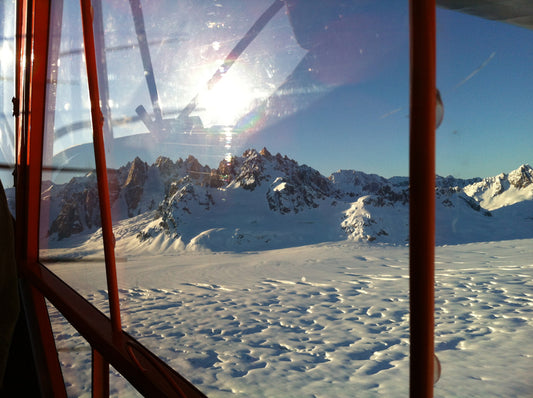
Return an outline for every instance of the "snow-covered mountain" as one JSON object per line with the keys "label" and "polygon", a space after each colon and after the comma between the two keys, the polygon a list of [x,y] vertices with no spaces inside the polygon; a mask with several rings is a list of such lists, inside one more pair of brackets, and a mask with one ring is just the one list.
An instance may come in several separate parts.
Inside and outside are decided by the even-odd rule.
{"label": "snow-covered mountain", "polygon": [[533,199],[533,169],[528,165],[523,165],[508,174],[503,173],[497,176],[481,180],[464,188],[465,193],[472,197],[479,202],[481,206],[489,210],[493,210],[516,204],[516,203]]}
{"label": "snow-covered mountain", "polygon": [[[341,240],[372,241],[404,245],[408,240],[408,179],[401,177],[386,178],[353,170],[340,170],[327,178],[314,169],[279,154],[273,155],[265,149],[258,151],[250,149],[241,156],[223,160],[216,169],[201,165],[193,156],[175,161],[160,156],[152,166],[137,158],[109,175],[110,193],[117,240],[134,241],[137,247],[147,247],[157,242],[160,247],[233,251],[259,250]],[[437,176],[436,196],[437,244],[447,244],[533,237],[533,169],[526,164],[514,171],[491,178],[466,180]],[[82,233],[96,233],[100,224],[95,174],[91,173],[84,177],[76,177],[66,184],[43,183],[44,212],[50,221],[41,228],[42,236],[57,241]]]}

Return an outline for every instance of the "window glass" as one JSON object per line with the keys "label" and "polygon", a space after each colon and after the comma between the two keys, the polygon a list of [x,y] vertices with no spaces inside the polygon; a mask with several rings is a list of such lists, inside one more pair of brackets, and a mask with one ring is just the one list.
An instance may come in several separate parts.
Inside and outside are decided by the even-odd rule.
{"label": "window glass", "polygon": [[[219,0],[203,4],[191,1],[155,2],[117,0],[108,2],[93,1],[101,96],[124,328],[212,397],[233,394],[353,396],[353,390],[386,395],[406,395],[408,367],[407,226],[408,41],[408,2],[279,2]],[[531,157],[533,116],[528,96],[533,78],[530,69],[533,54],[531,30],[445,10],[438,10],[438,86],[444,107],[444,119],[437,132],[437,234],[436,352],[443,368],[436,395],[519,395],[531,390],[527,327],[531,325],[530,260],[532,180]],[[54,1],[48,90],[41,221],[41,258],[51,268],[105,312],[107,298],[97,206],[89,106],[79,10],[77,3]],[[9,116],[13,71],[2,55],[2,113]],[[3,116],[1,146],[6,165],[12,162],[12,119]],[[12,18],[2,19],[2,54],[13,51]],[[14,2],[3,2],[4,15],[13,15]]]}
{"label": "window glass", "polygon": [[[99,78],[116,248],[123,328],[210,396],[238,395],[245,396],[353,396],[354,391],[398,395],[407,394],[408,354],[408,248],[407,158],[408,138],[408,2],[230,1],[118,1],[93,2],[97,52],[101,54]],[[65,2],[55,112],[53,151],[47,161],[65,168],[92,168],[91,131],[77,10]],[[105,301],[104,268],[89,261],[101,252],[101,233],[96,223],[88,229],[83,222],[64,225],[69,238],[48,241],[57,254],[79,257],[78,263],[55,263],[52,268],[96,304]],[[94,180],[77,176],[76,192],[90,192]],[[53,184],[57,192],[70,184],[70,176]],[[97,205],[83,197],[83,210]],[[50,226],[57,219],[50,210]]]}
{"label": "window glass", "polygon": [[[14,119],[12,115],[13,109],[12,99],[14,96],[14,67],[15,45],[15,0],[5,0],[0,6],[0,104],[0,178],[5,189],[12,187],[13,183],[12,173],[15,161],[14,156],[15,137],[14,130]],[[10,193],[8,193],[8,201],[10,198]]]}
{"label": "window glass", "polygon": [[[119,1],[93,2],[100,87],[124,328],[211,396],[243,395],[353,396],[353,390],[385,395],[407,395],[408,370],[408,187],[409,59],[407,2],[308,2],[293,0],[268,4],[263,1],[161,2]],[[438,86],[445,116],[437,132],[437,267],[436,350],[444,371],[436,387],[436,395],[478,394],[507,396],[528,391],[528,381],[504,372],[529,372],[526,327],[531,324],[529,283],[532,228],[530,217],[531,183],[532,112],[527,89],[531,84],[532,31],[445,10],[438,10]],[[94,302],[104,302],[106,294],[103,266],[90,262],[101,257],[101,233],[95,212],[94,175],[80,172],[94,167],[89,111],[78,7],[64,3],[53,123],[44,163],[50,166],[49,217],[43,254],[81,259],[80,263],[56,263],[53,268]],[[64,240],[49,232],[59,216],[77,213],[79,218],[63,225]],[[73,181],[73,169],[81,173]]]}
{"label": "window glass", "polygon": [[91,392],[91,347],[87,342],[51,303],[47,302],[47,306],[59,360],[68,396],[82,396]]}
{"label": "window glass", "polygon": [[[80,397],[91,396],[93,388],[92,383],[92,350],[90,345],[62,315],[52,304],[47,303],[52,328],[59,359],[68,397]],[[114,368],[110,366],[109,378],[110,396],[115,397],[134,397],[141,396],[130,383],[119,374]]]}
{"label": "window glass", "polygon": [[[107,294],[103,249],[100,228],[100,217],[91,124],[87,77],[83,48],[80,6],[77,2],[58,1],[52,1],[51,14],[45,123],[43,151],[43,167],[41,192],[40,231],[40,261],[87,298],[102,311],[108,313]],[[87,142],[74,156],[65,155],[64,149]],[[91,235],[89,240],[79,237]]]}
{"label": "window glass", "polygon": [[[532,148],[533,144],[533,104],[528,94],[533,86],[533,75],[530,65],[533,60],[533,30],[446,10],[438,9],[437,79],[444,106],[444,119],[437,133],[437,176],[436,327],[435,348],[442,365],[442,376],[435,389],[438,396],[494,396],[527,395],[533,386],[526,377],[533,369],[530,359],[532,352],[527,342],[531,339],[531,267],[533,227],[531,216],[533,192]],[[526,12],[517,8],[514,13]]]}

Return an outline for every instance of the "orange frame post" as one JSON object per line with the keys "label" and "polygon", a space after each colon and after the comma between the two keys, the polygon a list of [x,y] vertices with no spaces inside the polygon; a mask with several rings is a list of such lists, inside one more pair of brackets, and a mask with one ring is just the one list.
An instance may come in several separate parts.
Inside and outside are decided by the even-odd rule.
{"label": "orange frame post", "polygon": [[[26,276],[38,268],[39,240],[39,221],[43,134],[45,115],[48,43],[50,22],[50,2],[26,0],[17,2],[16,74],[16,97],[14,101],[19,109],[16,113],[16,199],[16,249],[17,261],[21,275]],[[32,284],[26,285],[23,279],[21,290],[24,306],[29,318],[30,332],[32,347],[37,369],[42,396],[63,397],[67,396],[44,296]]]}
{"label": "orange frame post", "polygon": [[410,361],[410,397],[433,397],[434,359],[434,259],[435,237],[435,155],[436,103],[436,15],[435,2],[430,0],[410,0],[410,164],[409,168],[410,182]]}
{"label": "orange frame post", "polygon": [[93,348],[92,351],[92,398],[100,398],[109,397],[109,363],[104,359],[100,353]]}
{"label": "orange frame post", "polygon": [[[15,105],[20,104],[20,112],[16,113],[17,139],[17,185],[16,250],[26,304],[33,309],[29,314],[30,330],[35,332],[33,348],[43,397],[63,397],[67,395],[46,305],[45,298],[50,301],[90,344],[93,350],[93,396],[107,396],[109,392],[109,364],[113,365],[144,396],[186,397],[205,397],[200,391],[132,337],[123,331],[121,327],[116,276],[114,269],[114,238],[112,233],[107,182],[98,175],[100,192],[107,196],[101,206],[104,222],[106,264],[111,312],[111,319],[104,315],[39,262],[39,229],[43,148],[47,102],[47,82],[51,72],[47,70],[51,50],[49,46],[51,10],[53,1],[21,0],[17,3],[17,44],[16,96]],[[96,69],[90,2],[82,0],[82,15],[90,30],[86,43],[88,71],[96,147],[97,166],[106,173],[102,128],[102,117],[100,112]]]}
{"label": "orange frame post", "polygon": [[90,0],[80,0],[85,53],[91,110],[95,158],[103,239],[110,312],[111,321],[113,326],[113,331],[118,335],[121,330],[121,323],[115,255],[114,249],[115,239],[113,234],[109,192],[103,132],[103,116],[101,110],[97,71],[96,55],[93,24],[93,12]]}
{"label": "orange frame post", "polygon": [[[49,377],[52,396],[66,396],[59,363],[43,295],[50,299],[91,344],[95,354],[95,377],[100,379],[110,361],[142,392],[172,396],[203,396],[197,389],[168,367],[150,352],[121,330],[121,326],[114,253],[114,239],[111,220],[102,127],[102,115],[99,104],[96,62],[90,0],[81,0],[84,37],[91,104],[102,225],[110,301],[111,320],[105,317],[46,269],[39,264],[39,222],[42,151],[46,94],[50,1],[27,0],[21,2],[17,12],[21,23],[17,27],[17,101],[22,104],[22,114],[17,116],[17,256],[23,274],[31,285],[31,293],[39,315],[38,324],[48,367],[45,377]],[[435,2],[426,0],[410,0],[411,59],[410,118],[410,368],[410,397],[433,397],[434,346],[434,256],[435,234],[435,125],[436,87]],[[103,379],[97,393],[106,395],[108,386]]]}

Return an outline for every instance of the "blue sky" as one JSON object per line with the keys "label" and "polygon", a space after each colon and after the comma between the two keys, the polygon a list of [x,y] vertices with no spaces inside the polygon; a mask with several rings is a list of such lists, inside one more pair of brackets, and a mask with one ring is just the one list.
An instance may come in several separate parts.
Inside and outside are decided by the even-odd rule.
{"label": "blue sky", "polygon": [[[488,176],[512,170],[521,164],[533,162],[533,98],[531,94],[533,86],[533,31],[518,27],[443,10],[438,12],[438,84],[442,92],[445,105],[445,118],[438,132],[437,146],[438,150],[437,170],[442,174],[473,176]],[[486,65],[461,86],[455,87],[487,61]]]}
{"label": "blue sky", "polygon": [[[397,0],[345,2],[340,12],[327,6],[314,15],[327,21],[295,36],[285,9],[282,9],[253,42],[196,111],[208,126],[215,123],[217,116],[246,115],[237,105],[247,104],[247,116],[240,120],[245,126],[248,120],[253,120],[245,131],[229,136],[188,136],[173,148],[172,158],[194,155],[201,161],[215,167],[229,152],[237,156],[250,147],[260,149],[264,146],[317,169],[326,176],[339,169],[356,169],[389,177],[408,174],[408,140],[409,119],[409,19],[407,1]],[[524,163],[533,163],[533,31],[439,8],[437,11],[437,84],[443,97],[445,113],[442,125],[437,132],[437,174],[480,178],[511,171]],[[183,108],[206,83],[224,58],[270,2],[246,2],[245,8],[232,0],[188,4],[189,10],[178,9],[175,1],[156,7],[146,2],[145,19],[162,109],[167,118],[175,117],[177,109]],[[152,112],[128,4],[123,0],[105,4],[106,46],[110,48],[131,48],[107,52],[113,118],[135,115],[135,107],[141,105]],[[65,4],[69,18],[63,18],[62,53],[55,116],[56,128],[90,118],[84,64],[81,62],[81,28],[79,23],[79,3]],[[55,152],[69,146],[91,141],[90,129],[74,132],[56,142]],[[146,128],[140,123],[116,126],[115,136],[145,132]],[[260,103],[265,100],[271,105],[267,113],[262,113]],[[154,153],[169,147],[159,146]]]}
{"label": "blue sky", "polygon": [[[445,108],[444,121],[437,133],[437,174],[460,177],[486,177],[513,170],[521,164],[533,162],[533,66],[533,31],[447,10],[437,9],[437,84],[442,94]],[[256,145],[263,141],[272,151],[285,153],[299,161],[319,169],[323,174],[328,175],[340,168],[355,169],[387,176],[408,174],[408,102],[409,58],[406,9],[395,4],[393,26],[384,27],[395,35],[394,44],[396,48],[376,65],[377,72],[346,86],[336,88],[308,109],[298,113],[265,130],[250,142]]]}

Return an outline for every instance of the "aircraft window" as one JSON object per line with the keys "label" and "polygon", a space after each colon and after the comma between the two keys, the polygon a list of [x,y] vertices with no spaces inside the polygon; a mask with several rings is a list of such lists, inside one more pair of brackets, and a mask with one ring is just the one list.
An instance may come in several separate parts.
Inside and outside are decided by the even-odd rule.
{"label": "aircraft window", "polygon": [[[107,288],[105,276],[97,277],[105,270],[102,241],[98,239],[98,230],[101,224],[96,179],[94,153],[92,146],[92,133],[85,127],[90,125],[90,105],[87,82],[87,71],[84,63],[80,7],[78,3],[55,1],[52,5],[52,20],[50,37],[44,138],[43,142],[43,168],[41,186],[40,230],[39,239],[39,257],[41,262],[79,292],[102,312],[110,314],[105,295]],[[75,146],[84,141],[91,142],[80,152],[68,158],[63,149]],[[94,234],[91,243],[79,238],[83,233]],[[71,126],[68,134],[62,134],[60,129],[66,125]]]}
{"label": "aircraft window", "polygon": [[533,385],[524,378],[532,369],[526,342],[531,336],[526,327],[531,321],[531,266],[533,225],[529,219],[533,178],[531,150],[533,146],[533,109],[527,93],[533,85],[533,74],[529,65],[533,60],[533,30],[479,18],[443,9],[437,9],[437,82],[444,106],[444,117],[436,135],[437,163],[436,238],[435,349],[442,365],[442,376],[435,389],[440,396],[479,395],[526,395]]}
{"label": "aircraft window", "polygon": [[[327,395],[339,395],[349,382],[351,389],[368,389],[390,369],[405,376],[408,372],[407,265],[407,215],[406,186],[390,192],[406,215],[398,225],[374,227],[376,220],[364,212],[364,195],[372,206],[381,206],[368,196],[391,187],[384,177],[407,174],[408,119],[405,110],[398,115],[386,115],[408,101],[408,5],[375,5],[346,2],[305,4],[297,1],[245,2],[220,1],[204,4],[167,2],[160,4],[133,1],[104,2],[93,11],[97,54],[103,55],[98,69],[114,230],[123,328],[207,394],[215,396],[229,391],[250,396],[261,390],[270,395],[279,394],[281,388],[306,394],[329,387]],[[79,16],[75,4],[63,3],[57,80],[53,121],[45,159],[51,170],[46,174],[59,196],[49,210],[48,233],[40,256],[76,258],[76,262],[46,260],[46,265],[100,308],[105,307],[104,267],[90,260],[102,255],[101,233],[94,221],[93,182],[80,171],[94,167],[87,86]],[[399,248],[382,247],[393,238],[391,227],[401,235]],[[368,265],[384,262],[385,274],[365,271]],[[77,195],[61,196],[70,183]],[[55,214],[76,215],[78,219],[58,218]],[[390,340],[379,331],[395,332]],[[374,148],[375,137],[380,137],[380,149]],[[353,260],[354,247],[363,252]],[[61,225],[61,236],[52,226]]]}
{"label": "aircraft window", "polygon": [[[96,55],[123,328],[209,396],[244,395],[353,396],[353,390],[390,396],[407,395],[409,364],[408,248],[409,15],[407,2],[246,1],[218,0],[212,2],[119,0],[93,3]],[[528,392],[528,357],[525,328],[531,323],[529,283],[532,226],[528,215],[532,169],[521,165],[530,162],[532,112],[527,96],[532,77],[523,56],[531,58],[531,31],[439,9],[438,80],[442,120],[437,132],[437,174],[455,177],[437,177],[437,265],[436,352],[443,370],[435,391],[444,396],[461,394],[484,395]],[[55,0],[53,10],[42,184],[40,260],[103,312],[109,313],[97,195],[91,117],[79,4]],[[60,356],[64,369],[90,369],[86,355]],[[89,391],[89,371],[71,383],[80,391]],[[65,322],[52,315],[56,336],[64,335]],[[126,394],[131,386],[117,381]],[[471,177],[495,177],[481,181]]]}
{"label": "aircraft window", "polygon": [[[80,397],[91,394],[92,390],[91,380],[91,373],[86,371],[91,369],[92,359],[92,350],[90,345],[62,315],[52,304],[48,303],[48,307],[49,315],[53,329],[56,347],[62,368],[63,376],[65,380],[65,385],[68,397]],[[125,396],[122,392],[127,390],[127,396],[130,397],[142,396],[130,384],[123,376],[112,367],[110,367],[109,374],[110,396],[120,397]]]}
{"label": "aircraft window", "polygon": [[[15,141],[13,111],[13,106],[12,99],[14,95],[14,70],[15,42],[15,2],[13,0],[3,2],[0,6],[1,15],[0,24],[0,33],[1,37],[0,44],[0,128],[0,178],[5,189],[12,187],[13,183],[12,173],[14,168]],[[9,193],[13,190],[8,190],[8,200],[11,199]]]}
{"label": "aircraft window", "polygon": [[84,367],[89,370],[91,369],[91,347],[84,338],[80,336],[76,330],[61,314],[53,305],[47,302],[47,306],[55,340],[56,347],[61,366],[67,392],[67,396],[80,396],[91,392],[91,384],[86,382],[88,377],[90,382],[90,375],[85,372],[79,372],[79,366]]}

